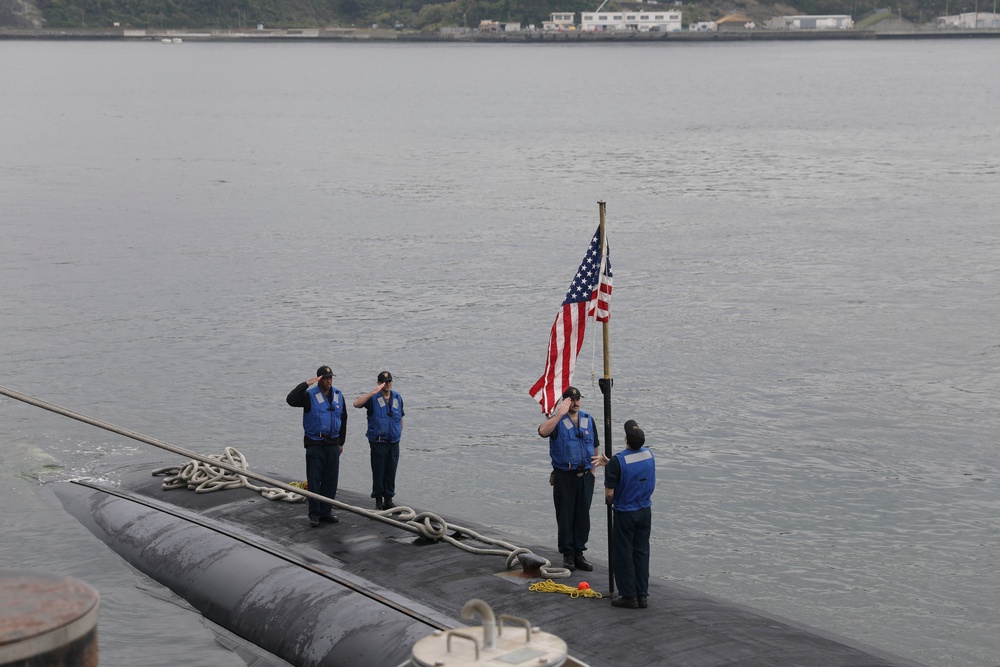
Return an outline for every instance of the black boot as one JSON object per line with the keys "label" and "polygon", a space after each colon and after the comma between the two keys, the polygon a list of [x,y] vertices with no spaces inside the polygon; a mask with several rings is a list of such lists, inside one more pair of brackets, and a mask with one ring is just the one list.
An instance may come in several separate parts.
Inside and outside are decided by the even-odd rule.
{"label": "black boot", "polygon": [[589,563],[585,558],[582,552],[575,554],[574,561],[575,566],[581,570],[586,571],[591,571],[594,569],[592,564]]}
{"label": "black boot", "polygon": [[563,567],[567,569],[572,572],[576,570],[576,565],[575,560],[573,556],[567,554],[563,556]]}
{"label": "black boot", "polygon": [[636,597],[632,596],[624,596],[612,599],[611,606],[622,608],[638,608],[638,603]]}
{"label": "black boot", "polygon": [[384,497],[383,502],[383,509],[389,510],[397,506],[393,502],[391,497]]}
{"label": "black boot", "polygon": [[375,497],[376,505],[376,509],[379,510],[383,510],[384,508],[383,499],[380,495]]}

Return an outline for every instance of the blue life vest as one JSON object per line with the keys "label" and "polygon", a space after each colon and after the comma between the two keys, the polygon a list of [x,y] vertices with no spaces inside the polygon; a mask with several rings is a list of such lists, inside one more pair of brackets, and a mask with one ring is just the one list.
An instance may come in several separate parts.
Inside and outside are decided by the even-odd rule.
{"label": "blue life vest", "polygon": [[578,414],[578,425],[574,425],[568,414],[559,421],[555,429],[550,435],[550,455],[553,467],[562,470],[591,469],[595,446],[594,439],[594,421],[590,415],[580,410]]}
{"label": "blue life vest", "polygon": [[303,413],[303,425],[306,437],[312,440],[320,440],[339,437],[342,419],[343,407],[340,392],[335,388],[331,388],[331,396],[329,401],[317,384],[307,390],[310,402],[310,410]]}
{"label": "blue life vest", "polygon": [[651,507],[651,498],[655,485],[655,462],[652,454],[647,448],[642,447],[638,450],[626,449],[615,454],[620,466],[620,478],[615,490],[613,501],[613,506],[616,511],[634,511],[644,508]]}
{"label": "blue life vest", "polygon": [[390,390],[390,397],[388,402],[380,391],[370,398],[372,405],[372,412],[368,419],[368,429],[365,435],[370,442],[398,442],[401,438],[403,410],[403,404],[401,396],[395,390]]}

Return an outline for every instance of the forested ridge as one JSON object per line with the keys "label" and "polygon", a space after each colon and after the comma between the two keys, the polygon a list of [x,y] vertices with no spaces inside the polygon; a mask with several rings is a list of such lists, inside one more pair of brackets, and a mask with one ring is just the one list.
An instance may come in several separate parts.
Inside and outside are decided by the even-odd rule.
{"label": "forested ridge", "polygon": [[[270,28],[394,27],[398,24],[409,30],[431,31],[450,26],[476,28],[481,20],[493,20],[540,26],[555,11],[595,11],[600,0],[185,0],[0,0],[0,26],[60,28],[105,28],[116,24],[128,28],[248,29],[261,25]],[[731,13],[741,13],[761,24],[771,16],[793,14],[850,14],[857,20],[883,7],[912,21],[927,22],[937,16],[962,11],[962,0],[897,0],[895,5],[876,4],[880,0],[796,0],[770,3],[753,0],[705,0],[681,4],[685,24],[716,19]],[[674,6],[670,0],[661,0],[659,5],[640,4],[611,0],[604,9],[654,9]]]}

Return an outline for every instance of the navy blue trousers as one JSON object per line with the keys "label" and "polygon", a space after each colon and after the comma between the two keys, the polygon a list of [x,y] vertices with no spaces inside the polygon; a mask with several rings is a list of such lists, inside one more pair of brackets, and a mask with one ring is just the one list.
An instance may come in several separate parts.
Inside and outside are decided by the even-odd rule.
{"label": "navy blue trousers", "polygon": [[[335,499],[338,485],[340,449],[338,445],[310,445],[306,448],[306,473],[308,490],[331,499]],[[331,515],[332,505],[325,503],[309,498],[308,503],[309,520],[318,520],[321,515]]]}
{"label": "navy blue trousers", "polygon": [[383,443],[370,442],[370,455],[373,485],[372,498],[382,497],[389,499],[393,498],[395,494],[395,480],[399,457],[399,442],[391,443],[381,442]]}
{"label": "navy blue trousers", "polygon": [[555,470],[554,475],[553,495],[558,529],[558,549],[561,554],[573,556],[585,552],[590,530],[590,518],[589,514],[594,492],[595,478],[591,471],[579,477],[575,472]]}
{"label": "navy blue trousers", "polygon": [[648,595],[651,518],[651,507],[629,512],[614,511],[613,518],[612,559],[614,578],[620,594],[626,597]]}

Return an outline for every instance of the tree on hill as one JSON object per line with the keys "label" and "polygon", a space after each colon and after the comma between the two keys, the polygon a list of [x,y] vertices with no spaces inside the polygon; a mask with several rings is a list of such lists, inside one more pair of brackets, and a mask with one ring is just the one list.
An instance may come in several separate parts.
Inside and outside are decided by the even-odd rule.
{"label": "tree on hill", "polygon": [[0,0],[0,27],[25,28],[40,28],[43,24],[43,20],[41,14],[36,6],[24,0]]}

